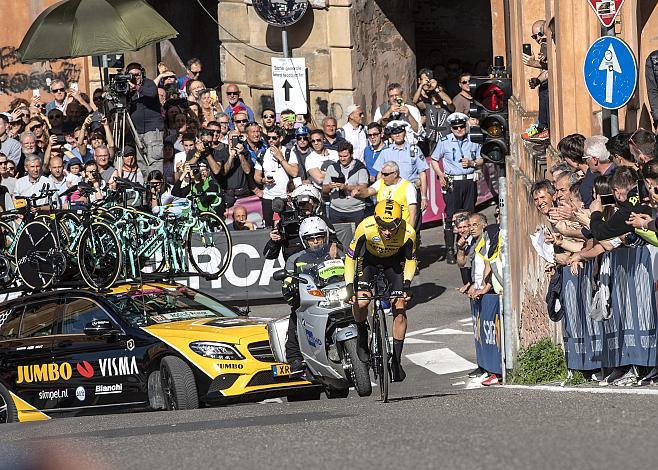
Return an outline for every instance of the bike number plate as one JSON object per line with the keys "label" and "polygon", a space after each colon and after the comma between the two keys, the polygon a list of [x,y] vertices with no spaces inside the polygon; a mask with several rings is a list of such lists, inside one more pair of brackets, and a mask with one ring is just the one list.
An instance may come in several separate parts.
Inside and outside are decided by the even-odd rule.
{"label": "bike number plate", "polygon": [[278,364],[276,365],[272,365],[272,370],[274,378],[279,377],[286,377],[291,375],[291,368],[289,364]]}

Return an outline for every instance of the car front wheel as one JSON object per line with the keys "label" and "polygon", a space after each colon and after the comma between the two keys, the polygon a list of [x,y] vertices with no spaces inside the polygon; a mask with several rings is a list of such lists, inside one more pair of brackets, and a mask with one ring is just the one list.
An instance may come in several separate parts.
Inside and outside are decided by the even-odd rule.
{"label": "car front wheel", "polygon": [[9,391],[2,385],[0,385],[0,423],[9,423],[18,421],[18,414],[17,409]]}
{"label": "car front wheel", "polygon": [[166,409],[169,410],[176,410],[195,409],[199,407],[199,402],[196,384],[193,372],[187,364],[180,358],[173,356],[168,356],[162,359],[160,367],[160,374]]}

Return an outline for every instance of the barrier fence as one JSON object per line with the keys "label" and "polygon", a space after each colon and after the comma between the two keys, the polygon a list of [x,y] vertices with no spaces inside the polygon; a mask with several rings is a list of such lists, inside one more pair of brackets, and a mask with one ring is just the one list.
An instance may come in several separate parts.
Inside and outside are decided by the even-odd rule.
{"label": "barrier fence", "polygon": [[502,362],[503,340],[502,336],[503,332],[500,310],[500,297],[495,294],[486,294],[479,299],[471,301],[471,312],[473,323],[474,340],[477,362],[478,366],[491,373],[502,375]]}
{"label": "barrier fence", "polygon": [[[591,370],[603,367],[610,368],[630,365],[657,366],[657,320],[656,281],[658,277],[658,249],[650,245],[636,248],[621,247],[603,255],[600,263],[610,262],[610,275],[593,276],[596,272],[595,262],[591,261],[576,275],[572,275],[569,268],[563,268],[561,303],[564,310],[562,322],[565,352],[568,368],[574,370]],[[609,318],[605,320],[595,319],[600,310],[594,308],[594,292],[603,286],[609,288]]]}

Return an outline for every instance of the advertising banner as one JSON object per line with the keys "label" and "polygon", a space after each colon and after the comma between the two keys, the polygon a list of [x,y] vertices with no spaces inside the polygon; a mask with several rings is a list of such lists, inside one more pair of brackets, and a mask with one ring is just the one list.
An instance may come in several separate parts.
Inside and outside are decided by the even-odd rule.
{"label": "advertising banner", "polygon": [[472,315],[473,319],[474,337],[477,361],[478,366],[489,372],[502,375],[502,332],[500,316],[500,305],[499,296],[494,294],[486,294],[480,299],[471,302]]}

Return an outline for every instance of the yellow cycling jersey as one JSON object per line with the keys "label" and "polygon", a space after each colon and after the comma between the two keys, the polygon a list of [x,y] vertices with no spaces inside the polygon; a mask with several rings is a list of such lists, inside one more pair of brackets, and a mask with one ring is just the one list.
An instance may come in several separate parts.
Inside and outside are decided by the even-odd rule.
{"label": "yellow cycling jersey", "polygon": [[384,240],[380,233],[373,215],[363,220],[358,226],[349,247],[345,261],[345,283],[353,283],[355,275],[356,259],[368,254],[381,259],[384,264],[388,258],[392,261],[403,258],[404,263],[403,280],[411,281],[415,273],[417,263],[415,252],[416,233],[413,227],[408,224],[403,220],[398,230],[391,240]]}

